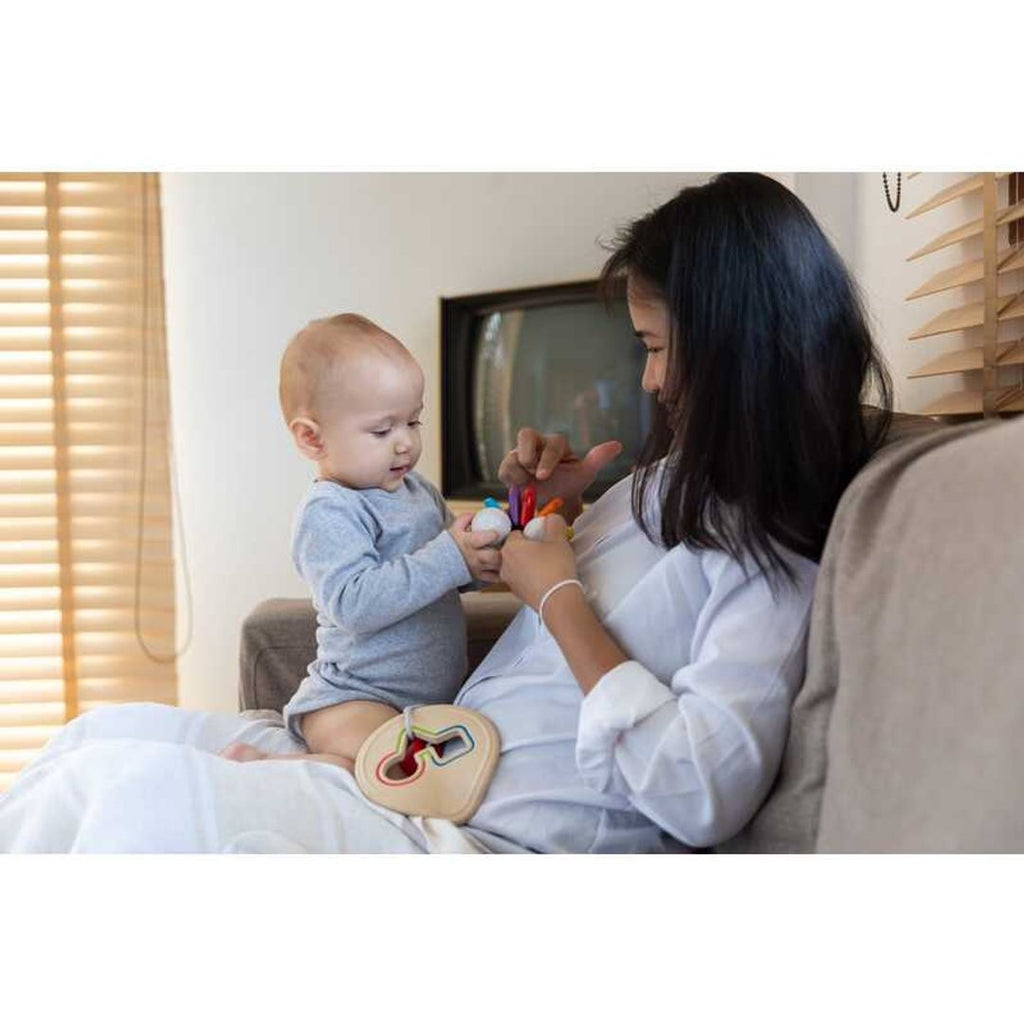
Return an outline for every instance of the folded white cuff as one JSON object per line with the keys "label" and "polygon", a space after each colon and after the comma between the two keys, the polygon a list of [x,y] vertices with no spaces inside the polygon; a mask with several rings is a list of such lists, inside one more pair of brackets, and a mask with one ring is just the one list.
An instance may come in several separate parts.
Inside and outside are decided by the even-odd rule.
{"label": "folded white cuff", "polygon": [[577,767],[587,785],[602,792],[610,790],[614,773],[615,746],[619,736],[675,698],[671,690],[639,662],[628,659],[605,673],[583,700],[579,719],[576,749]]}

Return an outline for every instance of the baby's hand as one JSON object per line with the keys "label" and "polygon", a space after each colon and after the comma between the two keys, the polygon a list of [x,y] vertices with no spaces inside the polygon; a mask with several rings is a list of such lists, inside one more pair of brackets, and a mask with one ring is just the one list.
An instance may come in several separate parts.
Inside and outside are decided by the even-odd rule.
{"label": "baby's hand", "polygon": [[449,529],[473,577],[483,582],[498,583],[501,564],[501,552],[488,546],[498,539],[498,534],[494,531],[471,531],[470,526],[475,513],[465,513],[457,518]]}

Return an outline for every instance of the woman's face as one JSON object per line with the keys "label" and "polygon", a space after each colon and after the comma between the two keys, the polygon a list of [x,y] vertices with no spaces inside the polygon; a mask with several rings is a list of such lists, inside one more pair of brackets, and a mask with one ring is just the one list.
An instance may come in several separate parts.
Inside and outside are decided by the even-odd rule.
{"label": "woman's face", "polygon": [[667,304],[650,285],[630,275],[627,284],[627,304],[634,331],[644,346],[647,353],[641,384],[644,391],[658,396],[665,383],[670,335],[670,318]]}

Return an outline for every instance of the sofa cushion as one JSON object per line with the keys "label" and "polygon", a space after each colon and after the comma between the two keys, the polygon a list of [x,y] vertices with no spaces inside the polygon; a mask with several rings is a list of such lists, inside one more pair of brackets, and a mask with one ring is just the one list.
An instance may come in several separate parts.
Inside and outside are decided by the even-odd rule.
{"label": "sofa cushion", "polygon": [[[838,506],[823,554],[812,608],[805,679],[792,710],[789,735],[780,770],[766,802],[742,833],[718,847],[719,852],[814,852],[829,763],[825,746],[837,689],[857,686],[857,673],[867,669],[862,660],[876,643],[870,633],[878,607],[891,601],[885,586],[858,590],[856,567],[882,565],[892,556],[875,536],[905,475],[934,452],[955,444],[961,439],[987,427],[979,422],[957,427],[941,426],[926,417],[896,416],[885,445],[849,486]],[[938,543],[945,535],[936,529],[932,533]]]}
{"label": "sofa cushion", "polygon": [[[310,599],[278,599],[263,601],[243,620],[241,632],[239,699],[241,708],[280,711],[299,685],[316,654],[316,617]],[[520,601],[507,591],[471,591],[460,595],[467,622],[469,672],[477,666],[521,605]]]}
{"label": "sofa cushion", "polygon": [[242,621],[240,643],[239,703],[243,710],[281,710],[305,675],[307,666],[315,657],[316,616],[310,599],[290,599],[274,598],[262,602]]}
{"label": "sofa cushion", "polygon": [[904,467],[888,487],[884,478],[873,478],[862,497],[865,513],[852,522],[844,542],[833,599],[840,681],[827,734],[828,775],[822,799],[817,849],[822,852],[1024,852],[1024,744],[1024,629],[1021,625],[1024,555],[1021,528],[1024,505],[1024,421],[988,425],[949,437]]}

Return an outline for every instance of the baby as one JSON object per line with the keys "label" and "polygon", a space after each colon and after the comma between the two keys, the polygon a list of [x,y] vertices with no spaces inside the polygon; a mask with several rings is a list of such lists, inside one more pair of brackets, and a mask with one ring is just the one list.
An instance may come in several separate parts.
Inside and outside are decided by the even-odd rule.
{"label": "baby", "polygon": [[[280,400],[284,418],[300,453],[317,464],[318,476],[298,509],[292,541],[293,561],[311,591],[318,619],[316,659],[284,712],[286,724],[309,747],[309,755],[284,755],[328,761],[352,770],[357,752],[370,733],[409,704],[450,703],[466,672],[466,629],[457,590],[476,581],[497,581],[501,553],[486,546],[496,539],[494,532],[469,532],[471,513],[455,519],[437,489],[413,471],[421,453],[420,418],[423,407],[424,375],[416,360],[398,340],[362,316],[344,314],[311,322],[287,346],[280,368]],[[235,760],[261,759],[268,756],[248,745],[235,743],[221,753]]]}

